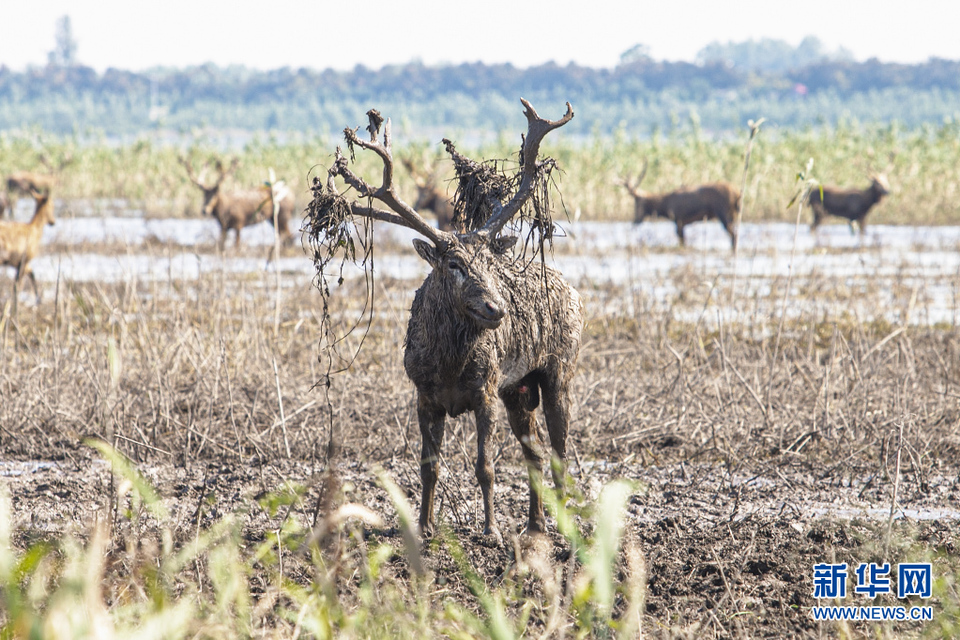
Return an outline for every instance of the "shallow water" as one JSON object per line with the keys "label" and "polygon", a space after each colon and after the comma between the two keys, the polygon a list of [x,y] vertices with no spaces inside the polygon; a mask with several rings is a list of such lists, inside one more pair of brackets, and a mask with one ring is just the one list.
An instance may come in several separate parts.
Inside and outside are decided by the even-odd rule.
{"label": "shallow water", "polygon": [[[611,287],[625,290],[629,299],[605,303],[607,311],[635,313],[638,301],[645,307],[674,306],[675,298],[690,287],[723,292],[727,306],[719,308],[727,318],[742,316],[744,306],[757,316],[814,312],[834,317],[848,313],[863,320],[880,317],[893,322],[956,324],[960,319],[960,227],[871,226],[864,237],[851,233],[847,225],[827,225],[815,232],[786,223],[744,223],[735,260],[728,237],[718,223],[702,223],[687,228],[687,249],[678,247],[674,224],[662,220],[642,224],[582,222],[564,224],[550,261],[583,292]],[[212,219],[146,219],[126,209],[123,216],[87,217],[66,215],[44,231],[44,243],[64,249],[43,253],[33,263],[38,280],[45,282],[191,281],[212,273],[257,274],[278,269],[298,282],[314,277],[313,263],[304,255],[287,256],[266,266],[266,258],[274,241],[273,229],[267,222],[243,229],[244,252],[229,250],[224,257],[208,252],[219,236],[219,225]],[[416,234],[410,230],[379,224],[375,238],[380,247],[375,264],[376,272],[393,278],[416,281],[428,274],[427,265],[409,248]],[[88,248],[99,244],[121,245],[121,252],[97,253]],[[801,299],[786,306],[780,302],[786,278],[791,278],[790,300]],[[701,310],[677,308],[678,315],[695,318]],[[346,278],[362,278],[362,270],[349,268]],[[914,298],[909,306],[903,299],[904,290]],[[193,249],[197,243],[206,247],[206,254]]]}

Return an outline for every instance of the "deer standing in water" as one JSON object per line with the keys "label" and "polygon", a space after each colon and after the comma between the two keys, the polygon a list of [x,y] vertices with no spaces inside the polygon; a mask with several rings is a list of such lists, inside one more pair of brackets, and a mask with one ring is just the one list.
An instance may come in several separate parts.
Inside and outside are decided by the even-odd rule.
{"label": "deer standing in water", "polygon": [[[228,232],[234,229],[236,235],[235,246],[239,247],[241,230],[245,227],[267,220],[273,225],[274,221],[272,191],[269,187],[262,187],[257,189],[227,192],[221,188],[224,179],[234,171],[240,162],[235,158],[225,170],[222,161],[218,160],[215,165],[217,177],[211,184],[205,181],[206,165],[201,171],[200,176],[196,175],[190,162],[181,156],[177,159],[185,169],[191,182],[203,192],[204,200],[202,211],[203,215],[211,215],[218,221],[221,230],[218,246],[221,251],[224,249]],[[277,230],[283,243],[288,244],[293,236],[288,227],[295,206],[293,195],[289,189],[285,189],[279,202],[277,217]]]}
{"label": "deer standing in water", "polygon": [[889,185],[884,174],[872,174],[870,186],[862,190],[823,186],[810,191],[808,202],[813,211],[814,218],[810,228],[814,232],[828,214],[847,219],[852,232],[854,222],[858,223],[861,236],[865,231],[865,219],[868,212],[885,196],[889,193]]}
{"label": "deer standing in water", "polygon": [[627,179],[622,179],[620,184],[626,188],[635,201],[634,223],[638,224],[648,217],[659,217],[675,221],[676,232],[681,245],[685,245],[685,227],[693,222],[715,219],[719,221],[730,236],[733,249],[737,244],[736,216],[740,202],[740,192],[732,184],[725,182],[718,182],[661,193],[654,193],[643,191],[639,187],[647,171],[646,163],[634,184]]}

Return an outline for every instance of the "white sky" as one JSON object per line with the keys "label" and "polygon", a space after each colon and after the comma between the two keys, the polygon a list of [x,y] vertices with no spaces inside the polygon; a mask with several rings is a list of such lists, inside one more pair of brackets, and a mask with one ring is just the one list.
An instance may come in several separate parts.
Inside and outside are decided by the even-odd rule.
{"label": "white sky", "polygon": [[829,50],[844,45],[859,59],[877,57],[884,61],[918,62],[934,56],[960,60],[960,0],[731,0],[594,0],[585,2],[526,0],[427,0],[413,3],[400,0],[229,0],[0,0],[0,64],[18,70],[45,63],[54,43],[54,21],[63,14],[71,17],[79,62],[101,70],[110,67],[138,70],[160,65],[181,67],[209,62],[272,69],[281,66],[350,69],[360,63],[372,68],[419,59],[426,63],[509,62],[521,68],[550,61],[597,67],[615,67],[621,53],[639,42],[648,45],[654,58],[692,61],[697,51],[713,40],[724,42],[766,37],[786,40],[795,46],[805,35],[817,35]]}

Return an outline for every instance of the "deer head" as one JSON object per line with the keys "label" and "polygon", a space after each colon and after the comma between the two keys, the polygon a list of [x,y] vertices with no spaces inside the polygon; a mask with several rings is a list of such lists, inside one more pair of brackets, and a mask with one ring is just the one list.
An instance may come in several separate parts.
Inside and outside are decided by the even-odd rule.
{"label": "deer head", "polygon": [[234,172],[239,163],[238,159],[234,158],[228,168],[224,169],[222,160],[217,159],[215,165],[217,177],[213,183],[208,185],[204,180],[208,167],[206,163],[201,170],[199,176],[195,174],[192,164],[183,156],[178,156],[178,162],[184,167],[191,182],[203,192],[204,200],[202,211],[203,215],[211,215],[216,208],[220,187],[226,177]]}
{"label": "deer head", "polygon": [[36,204],[35,217],[38,217],[41,223],[51,226],[55,225],[56,221],[54,215],[54,208],[51,199],[51,195],[47,192],[41,192],[31,188],[30,194],[34,199]]}
{"label": "deer head", "polygon": [[886,177],[883,173],[875,173],[871,172],[870,176],[871,180],[871,186],[878,195],[884,196],[889,194],[890,190],[889,184]]}
{"label": "deer head", "polygon": [[487,242],[473,243],[456,241],[442,249],[418,239],[413,241],[416,251],[432,268],[431,277],[435,279],[451,305],[466,320],[484,329],[494,329],[498,327],[506,315],[508,306],[500,289],[498,274],[498,263],[517,241],[517,236],[501,236]]}

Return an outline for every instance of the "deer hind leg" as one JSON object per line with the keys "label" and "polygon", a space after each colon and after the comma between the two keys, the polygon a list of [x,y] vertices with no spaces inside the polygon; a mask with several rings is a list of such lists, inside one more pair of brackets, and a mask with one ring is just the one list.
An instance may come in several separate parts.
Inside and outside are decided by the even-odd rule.
{"label": "deer hind leg", "polygon": [[543,450],[538,432],[535,414],[530,406],[533,393],[532,389],[536,388],[537,381],[527,383],[523,382],[516,388],[501,391],[500,395],[507,411],[510,426],[515,436],[519,440],[528,469],[530,489],[530,503],[527,527],[527,533],[533,533],[546,531],[542,497],[537,487],[542,483]]}
{"label": "deer hind leg", "polygon": [[494,537],[498,545],[502,544],[502,536],[495,522],[494,507],[494,491],[495,471],[487,451],[487,444],[493,425],[493,408],[490,403],[485,402],[474,411],[477,425],[477,459],[475,469],[476,476],[481,489],[484,506],[484,535]]}
{"label": "deer hind leg", "polygon": [[419,522],[421,533],[424,537],[432,537],[434,533],[434,513],[435,493],[438,476],[438,467],[440,451],[444,434],[445,412],[443,408],[431,404],[421,396],[418,399],[418,416],[421,435],[421,457],[420,466],[422,486],[422,495]]}
{"label": "deer hind leg", "polygon": [[562,490],[564,486],[566,447],[566,442],[569,420],[569,399],[567,385],[560,377],[558,372],[544,378],[542,386],[542,397],[544,414],[551,445],[555,458],[551,465],[552,476],[557,489]]}
{"label": "deer hind leg", "polygon": [[685,234],[684,230],[685,228],[683,223],[677,220],[676,225],[676,231],[678,238],[680,246],[685,246]]}

